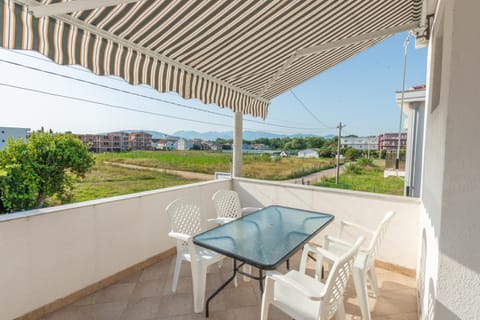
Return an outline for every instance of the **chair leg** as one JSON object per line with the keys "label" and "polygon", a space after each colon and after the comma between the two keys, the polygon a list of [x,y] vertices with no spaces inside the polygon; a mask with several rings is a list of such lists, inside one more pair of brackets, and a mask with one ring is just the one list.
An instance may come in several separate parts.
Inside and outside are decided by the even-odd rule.
{"label": "chair leg", "polygon": [[352,277],[353,279],[358,301],[359,301],[362,317],[363,320],[369,320],[371,319],[369,307],[368,302],[368,295],[366,283],[365,273],[362,269],[354,267],[352,270]]}
{"label": "chair leg", "polygon": [[[249,265],[245,264],[242,268],[243,272],[250,274],[252,273],[251,268],[253,268]],[[243,281],[248,282],[252,279],[251,278],[247,276],[243,276]]]}
{"label": "chair leg", "polygon": [[335,314],[335,319],[338,320],[345,320],[345,311],[344,307],[343,298],[341,302],[340,300]]}
{"label": "chair leg", "polygon": [[177,254],[176,260],[174,273],[172,285],[172,292],[174,293],[176,292],[179,276],[180,271],[182,262],[182,256]]}
{"label": "chair leg", "polygon": [[262,298],[261,313],[261,320],[268,320],[269,311],[269,307],[272,302],[273,302],[274,296],[274,282],[271,278],[267,277],[265,283],[265,287]]}
{"label": "chair leg", "polygon": [[375,267],[372,266],[368,271],[367,274],[375,297],[379,296],[378,295],[378,284]]}
{"label": "chair leg", "polygon": [[205,286],[204,283],[206,279],[206,274],[203,269],[204,269],[202,265],[197,263],[191,263],[192,271],[192,282],[193,286],[194,306],[194,312],[199,313],[203,311],[204,305],[203,301],[204,299],[204,290]]}

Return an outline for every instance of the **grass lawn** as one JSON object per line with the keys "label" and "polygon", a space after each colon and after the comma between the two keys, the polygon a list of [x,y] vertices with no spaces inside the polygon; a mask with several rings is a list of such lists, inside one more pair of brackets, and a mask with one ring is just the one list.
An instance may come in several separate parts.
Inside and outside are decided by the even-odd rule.
{"label": "grass lawn", "polygon": [[320,186],[361,191],[377,193],[397,195],[403,195],[404,189],[404,181],[402,178],[392,177],[384,178],[383,173],[383,168],[375,164],[371,166],[361,166],[355,165],[359,170],[348,170],[340,176],[340,183],[335,185],[335,178],[326,179],[315,185]]}
{"label": "grass lawn", "polygon": [[[231,164],[232,155],[228,153],[197,151],[134,151],[136,152],[114,153],[108,153],[96,155],[97,162],[109,161],[157,168],[188,171],[204,173],[213,175],[216,172],[229,172]],[[268,155],[257,155],[245,154],[243,157],[243,176],[252,178],[272,180],[282,180],[296,178],[314,172],[333,167],[334,163],[334,159],[309,159],[292,157],[290,158],[273,158]]]}
{"label": "grass lawn", "polygon": [[[100,161],[97,162],[93,169],[87,174],[86,178],[77,183],[73,192],[73,198],[68,202],[72,203],[132,193],[192,183],[200,181],[187,179],[174,175],[158,172],[122,168],[105,165]],[[48,200],[48,206],[57,205],[61,203],[58,199],[53,198]]]}

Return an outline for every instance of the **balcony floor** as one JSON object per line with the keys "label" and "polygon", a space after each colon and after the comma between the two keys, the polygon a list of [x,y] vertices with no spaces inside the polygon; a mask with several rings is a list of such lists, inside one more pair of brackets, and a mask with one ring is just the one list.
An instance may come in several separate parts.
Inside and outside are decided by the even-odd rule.
{"label": "balcony floor", "polygon": [[[171,286],[174,267],[174,256],[132,275],[77,302],[46,316],[44,320],[108,319],[131,320],[143,320],[166,319],[176,320],[193,319],[205,319],[204,314],[194,314],[193,309],[192,284],[189,263],[183,262],[177,291],[174,295],[171,291]],[[404,319],[402,320],[417,319],[416,290],[415,279],[400,274],[377,268],[377,273],[381,295],[377,298],[369,298],[373,319],[384,320]],[[209,319],[259,319],[261,301],[261,297],[257,281],[244,282],[240,277],[238,289],[230,284],[213,300],[210,306],[211,313]],[[221,269],[214,266],[210,268],[207,280],[207,296],[218,287],[231,275],[231,260],[226,259]],[[345,297],[345,307],[347,314],[347,319],[361,319],[360,311],[351,278]],[[273,307],[270,313],[270,319],[281,320],[291,319]],[[299,261],[299,253],[291,259],[291,267],[298,269]],[[284,272],[286,267],[282,266],[279,271]]]}

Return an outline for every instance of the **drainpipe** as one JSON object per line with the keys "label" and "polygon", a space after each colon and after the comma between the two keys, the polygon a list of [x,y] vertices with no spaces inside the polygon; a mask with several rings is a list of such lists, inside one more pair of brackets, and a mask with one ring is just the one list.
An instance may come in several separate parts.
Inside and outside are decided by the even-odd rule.
{"label": "drainpipe", "polygon": [[243,114],[240,112],[234,112],[234,122],[233,157],[233,164],[232,177],[242,177],[242,156],[243,134]]}

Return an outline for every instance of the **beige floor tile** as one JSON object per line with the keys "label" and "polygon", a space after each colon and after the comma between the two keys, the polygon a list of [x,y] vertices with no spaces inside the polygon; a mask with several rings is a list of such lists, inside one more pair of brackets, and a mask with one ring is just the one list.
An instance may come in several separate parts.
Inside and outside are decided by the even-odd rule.
{"label": "beige floor tile", "polygon": [[137,283],[117,283],[99,291],[93,295],[95,299],[95,303],[102,303],[120,301],[128,301]]}
{"label": "beige floor tile", "polygon": [[[46,320],[99,320],[103,319],[136,320],[191,320],[205,319],[204,313],[197,314],[193,312],[193,298],[190,263],[183,262],[177,289],[175,295],[171,290],[175,260],[173,256],[122,280],[44,318]],[[382,269],[377,269],[380,291],[379,298],[374,298],[370,289],[369,303],[372,313],[372,320],[411,320],[416,319],[416,296],[415,279]],[[211,301],[210,308],[210,319],[242,320],[259,319],[260,315],[261,296],[257,280],[252,280],[244,283],[243,276],[238,276],[239,287],[235,288],[232,282]],[[221,269],[214,265],[209,269],[207,277],[206,299],[232,275],[232,259],[225,259]],[[345,296],[346,320],[360,320],[360,309],[352,281],[350,279]],[[270,320],[286,320],[290,318],[275,307],[271,307]],[[291,258],[291,269],[298,269],[300,253]],[[313,275],[314,263],[308,262],[309,274]],[[287,272],[284,264],[277,269],[281,272]],[[257,268],[251,268],[254,275],[258,274]]]}
{"label": "beige floor tile", "polygon": [[137,282],[135,287],[131,295],[132,300],[136,299],[140,299],[150,297],[160,297],[164,295],[164,288],[165,280],[151,280],[149,281],[141,281]]}

